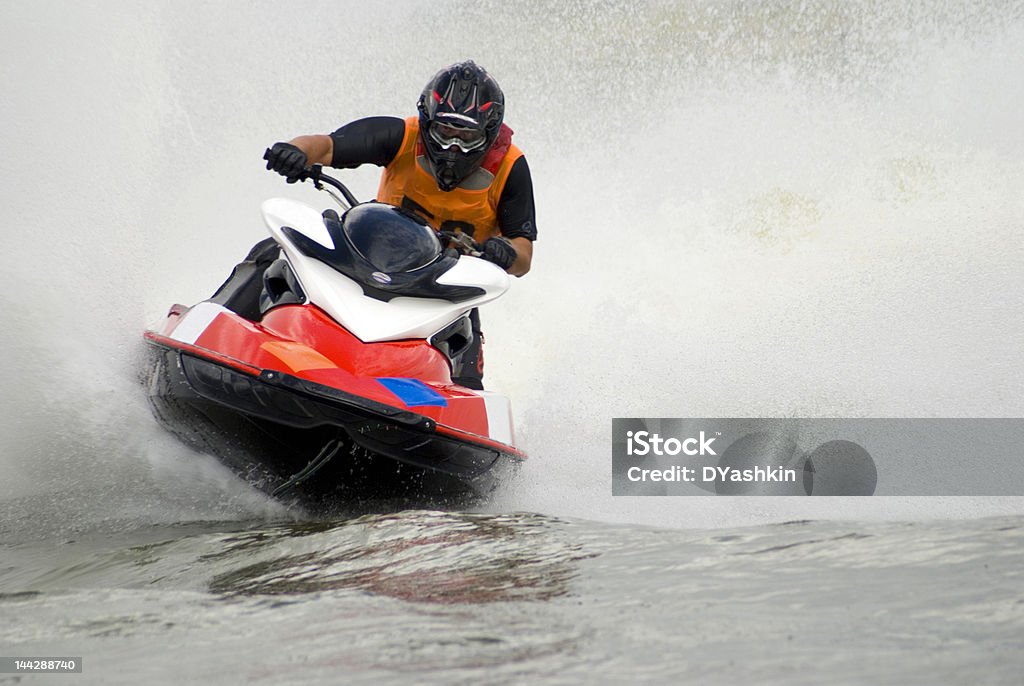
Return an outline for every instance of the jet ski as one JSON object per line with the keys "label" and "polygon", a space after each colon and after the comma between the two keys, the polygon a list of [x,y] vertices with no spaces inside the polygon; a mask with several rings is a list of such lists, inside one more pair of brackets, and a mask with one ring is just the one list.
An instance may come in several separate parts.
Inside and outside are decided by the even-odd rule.
{"label": "jet ski", "polygon": [[515,444],[510,400],[501,394],[458,386],[452,379],[473,339],[470,311],[496,299],[509,288],[510,278],[502,269],[482,259],[467,234],[440,234],[415,214],[378,202],[358,203],[345,185],[313,166],[306,177],[337,200],[344,214],[279,197],[262,203],[262,213],[272,239],[265,242],[272,260],[242,262],[213,297],[190,307],[174,304],[159,328],[144,332],[148,352],[145,379],[150,406],[158,422],[190,447],[214,455],[250,484],[280,499],[316,506],[377,499],[409,499],[426,502],[478,499],[491,493],[527,456]]}

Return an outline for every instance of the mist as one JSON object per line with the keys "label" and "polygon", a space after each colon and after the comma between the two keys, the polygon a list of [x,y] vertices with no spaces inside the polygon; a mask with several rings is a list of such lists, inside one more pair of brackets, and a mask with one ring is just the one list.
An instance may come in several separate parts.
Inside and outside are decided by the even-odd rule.
{"label": "mist", "polygon": [[[484,313],[488,386],[512,397],[520,441],[531,457],[521,477],[489,507],[664,526],[712,526],[796,518],[954,518],[1023,511],[1020,498],[718,499],[612,498],[609,436],[613,417],[792,416],[909,417],[1020,417],[1024,411],[1024,372],[1018,358],[1024,334],[1024,240],[1024,79],[1024,7],[1018,2],[827,2],[796,8],[784,3],[626,3],[392,2],[378,8],[351,3],[9,3],[0,10],[0,117],[8,160],[0,171],[4,237],[3,393],[0,408],[0,497],[6,523],[135,522],[285,515],[207,459],[176,445],[151,420],[138,379],[141,333],[176,302],[191,304],[209,296],[253,243],[265,236],[258,205],[266,197],[286,195],[320,207],[326,200],[307,185],[288,186],[263,168],[263,149],[302,133],[325,133],[354,118],[377,114],[412,115],[422,86],[440,66],[469,57],[486,67],[505,89],[508,122],[534,173],[539,234],[532,271]],[[380,171],[371,167],[342,174],[358,197],[372,198]]]}

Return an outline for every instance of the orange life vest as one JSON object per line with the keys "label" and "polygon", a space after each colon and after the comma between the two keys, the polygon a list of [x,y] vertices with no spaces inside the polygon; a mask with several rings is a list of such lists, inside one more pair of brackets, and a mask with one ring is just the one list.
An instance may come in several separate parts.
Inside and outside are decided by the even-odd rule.
{"label": "orange life vest", "polygon": [[436,229],[452,230],[459,228],[472,235],[478,243],[499,234],[497,207],[511,168],[522,152],[511,143],[512,130],[503,124],[495,141],[476,174],[484,173],[484,182],[478,190],[460,186],[448,192],[440,191],[433,176],[426,168],[427,163],[420,138],[418,117],[409,117],[405,123],[405,133],[399,152],[384,170],[377,196],[378,201],[404,207],[421,215]]}

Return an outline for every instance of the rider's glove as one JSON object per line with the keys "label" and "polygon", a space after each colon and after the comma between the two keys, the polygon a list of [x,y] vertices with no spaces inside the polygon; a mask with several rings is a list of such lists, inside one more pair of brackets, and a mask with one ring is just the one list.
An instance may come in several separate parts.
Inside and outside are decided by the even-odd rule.
{"label": "rider's glove", "polygon": [[278,142],[265,152],[264,158],[267,162],[267,168],[287,177],[287,183],[294,183],[303,178],[305,168],[308,162],[306,154],[296,146],[286,142]]}
{"label": "rider's glove", "polygon": [[480,257],[491,262],[506,270],[510,268],[517,258],[517,253],[515,249],[508,239],[501,237],[493,237],[484,242]]}

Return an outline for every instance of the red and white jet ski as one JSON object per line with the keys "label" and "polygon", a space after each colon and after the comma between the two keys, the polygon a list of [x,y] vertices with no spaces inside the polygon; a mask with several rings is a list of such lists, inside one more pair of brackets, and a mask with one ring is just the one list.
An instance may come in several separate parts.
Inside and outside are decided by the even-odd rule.
{"label": "red and white jet ski", "polygon": [[[487,495],[526,455],[515,446],[510,401],[503,395],[454,385],[451,374],[472,341],[469,311],[499,297],[510,287],[509,275],[490,262],[444,248],[441,236],[419,218],[393,206],[374,202],[358,204],[344,185],[314,167],[308,174],[318,188],[330,192],[346,209],[342,216],[287,199],[270,199],[262,205],[263,216],[281,255],[266,268],[237,270],[213,298],[190,307],[174,304],[161,327],[143,334],[149,345],[148,393],[153,412],[162,425],[194,448],[213,454],[252,484],[273,495],[315,504],[342,503],[367,497],[429,499]],[[339,189],[347,203],[321,184]]]}

